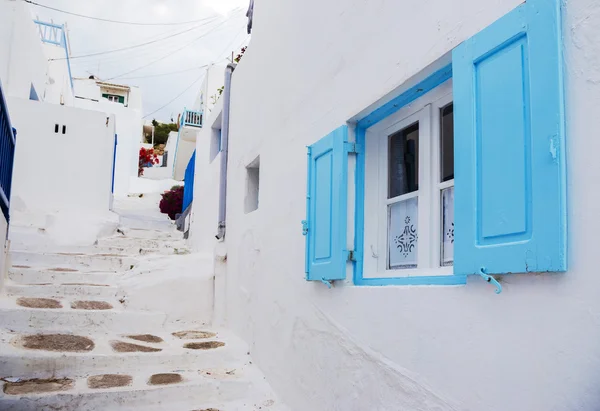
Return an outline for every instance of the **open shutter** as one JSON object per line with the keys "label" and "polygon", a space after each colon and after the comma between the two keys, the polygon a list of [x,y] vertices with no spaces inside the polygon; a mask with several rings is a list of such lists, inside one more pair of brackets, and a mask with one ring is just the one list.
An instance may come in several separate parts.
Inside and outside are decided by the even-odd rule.
{"label": "open shutter", "polygon": [[328,281],[345,279],[346,275],[347,250],[346,243],[347,224],[348,154],[346,143],[348,139],[348,126],[342,126],[312,145],[308,147],[307,219],[304,223],[304,232],[306,236],[306,279],[314,281]]}
{"label": "open shutter", "polygon": [[565,159],[562,66],[559,0],[529,0],[453,50],[453,71],[455,138],[455,274],[473,274],[481,271],[490,274],[535,272],[554,272],[566,270],[566,234]]}

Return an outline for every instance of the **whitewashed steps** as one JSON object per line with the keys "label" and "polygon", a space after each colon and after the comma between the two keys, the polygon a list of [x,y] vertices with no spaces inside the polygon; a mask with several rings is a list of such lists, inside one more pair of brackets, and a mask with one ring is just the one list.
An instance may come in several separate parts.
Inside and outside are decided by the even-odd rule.
{"label": "whitewashed steps", "polygon": [[16,284],[28,285],[51,284],[57,285],[66,283],[87,284],[104,284],[113,285],[121,276],[114,272],[93,272],[62,270],[60,268],[48,269],[40,269],[12,267],[9,269],[8,278]]}
{"label": "whitewashed steps", "polygon": [[5,285],[6,294],[10,296],[35,297],[42,298],[54,298],[77,297],[80,299],[114,299],[121,295],[119,288],[108,284],[89,284],[69,283],[38,285],[27,285],[17,284],[8,280]]}
{"label": "whitewashed steps", "polygon": [[113,237],[108,237],[102,238],[97,241],[97,246],[102,248],[107,247],[116,247],[131,250],[147,249],[164,250],[182,249],[187,248],[186,242],[182,239],[175,240],[166,238],[155,238],[153,239],[149,238],[141,239],[132,237],[120,236],[115,236]]}
{"label": "whitewashed steps", "polygon": [[183,237],[182,233],[175,230],[171,231],[158,230],[150,228],[129,228],[121,227],[119,230],[123,232],[122,236],[130,238],[143,239],[151,239],[174,240],[181,240]]}
{"label": "whitewashed steps", "polygon": [[[221,335],[208,341],[223,341],[226,345],[218,348],[205,350],[193,350],[184,348],[184,344],[191,341],[177,339],[171,335],[155,334],[165,340],[161,343],[145,343],[125,338],[120,334],[76,334],[93,340],[95,346],[91,352],[56,352],[21,348],[16,342],[23,333],[0,332],[0,369],[5,377],[28,379],[37,378],[81,378],[89,375],[131,373],[143,372],[149,374],[178,370],[191,372],[211,368],[222,368],[234,363],[233,369],[249,362],[246,345],[231,336],[225,338]],[[129,352],[123,353],[115,352],[110,345],[111,341],[120,341],[163,349],[159,352]],[[151,329],[146,332],[154,334]]]}
{"label": "whitewashed steps", "polygon": [[23,251],[11,251],[10,256],[12,265],[43,267],[47,267],[52,268],[61,267],[99,271],[120,271],[129,269],[136,264],[137,259],[123,255],[109,254],[95,254],[69,253],[39,253]]}
{"label": "whitewashed steps", "polygon": [[17,305],[16,299],[0,299],[0,326],[4,329],[19,333],[64,333],[80,335],[95,334],[143,334],[153,330],[161,329],[167,317],[164,313],[127,310],[123,308],[123,304],[116,300],[108,300],[102,301],[109,304],[114,308],[103,310],[77,309],[71,308],[71,303],[79,299],[64,300],[66,299],[57,300],[63,308],[30,308]]}
{"label": "whitewashed steps", "polygon": [[[182,382],[170,385],[150,386],[147,382],[151,374],[143,373],[136,373],[130,386],[118,388],[100,389],[90,389],[87,385],[87,379],[79,379],[74,382],[74,387],[69,390],[49,396],[45,394],[33,394],[17,396],[0,394],[0,410],[31,411],[45,409],[76,410],[124,410],[145,409],[174,411],[179,409],[188,411],[211,408],[227,411],[256,410],[275,411],[275,401],[269,393],[269,389],[253,366],[249,365],[219,372],[220,376],[216,378],[201,372],[183,372],[179,373],[183,378]],[[233,371],[232,375],[225,374],[226,371]]]}

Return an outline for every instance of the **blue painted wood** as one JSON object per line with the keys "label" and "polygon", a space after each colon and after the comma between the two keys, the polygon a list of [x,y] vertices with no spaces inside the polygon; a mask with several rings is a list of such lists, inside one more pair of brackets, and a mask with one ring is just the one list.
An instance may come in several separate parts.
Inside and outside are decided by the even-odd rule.
{"label": "blue painted wood", "polygon": [[114,142],[113,161],[112,174],[111,193],[114,193],[115,178],[116,162],[116,157],[118,141],[118,136],[119,135],[115,134]]}
{"label": "blue painted wood", "polygon": [[181,118],[180,122],[180,126],[185,126],[200,127],[201,129],[202,125],[203,113],[200,111],[195,111],[184,109]]}
{"label": "blue painted wood", "polygon": [[400,109],[433,89],[448,80],[452,77],[452,66],[448,65],[435,72],[419,83],[406,91],[389,102],[376,109],[358,121],[356,127],[366,129],[376,124],[380,121],[396,112]]}
{"label": "blue painted wood", "polygon": [[392,285],[405,286],[410,285],[414,286],[425,285],[462,285],[466,284],[467,276],[457,275],[448,275],[444,276],[432,276],[410,277],[379,278],[360,278],[356,283],[356,285],[365,286],[381,286]]}
{"label": "blue painted wood", "polygon": [[559,0],[529,0],[453,50],[453,68],[455,143],[455,241],[454,272],[459,275],[478,274],[482,269],[489,274],[558,271],[566,271],[566,224],[564,110],[561,51],[560,10]]}
{"label": "blue painted wood", "polygon": [[195,174],[195,158],[196,152],[195,150],[190,159],[186,168],[184,179],[184,196],[183,201],[182,212],[186,210],[193,201],[194,186]]}
{"label": "blue painted wood", "polygon": [[9,222],[10,216],[9,217],[13,167],[16,139],[16,130],[12,127],[4,94],[0,83],[0,207],[7,222]]}
{"label": "blue painted wood", "polygon": [[308,156],[307,213],[306,226],[306,279],[314,281],[328,281],[345,279],[346,275],[347,250],[346,243],[347,224],[348,154],[346,143],[348,139],[348,126],[342,126],[309,147]]}

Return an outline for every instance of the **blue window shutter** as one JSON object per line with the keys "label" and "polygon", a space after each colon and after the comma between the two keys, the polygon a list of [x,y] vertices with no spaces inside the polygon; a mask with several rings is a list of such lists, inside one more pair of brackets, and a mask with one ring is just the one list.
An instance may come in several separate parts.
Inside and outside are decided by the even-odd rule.
{"label": "blue window shutter", "polygon": [[306,279],[314,281],[328,281],[345,279],[346,275],[347,250],[346,243],[347,224],[348,154],[346,142],[348,141],[348,127],[343,125],[308,148],[307,219],[305,223],[306,245]]}
{"label": "blue window shutter", "polygon": [[475,274],[482,269],[489,274],[565,271],[567,266],[566,249],[566,199],[564,113],[560,11],[559,0],[529,0],[453,50],[453,74],[455,129],[455,274]]}

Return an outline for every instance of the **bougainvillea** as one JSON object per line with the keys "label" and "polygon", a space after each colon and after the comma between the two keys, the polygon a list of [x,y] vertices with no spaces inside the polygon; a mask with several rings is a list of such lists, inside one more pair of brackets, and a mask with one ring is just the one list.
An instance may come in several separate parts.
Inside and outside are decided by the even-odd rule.
{"label": "bougainvillea", "polygon": [[162,194],[162,198],[159,205],[161,213],[168,214],[171,219],[174,220],[176,219],[176,215],[182,213],[183,200],[184,194],[184,186],[175,186],[171,188],[171,190],[167,191]]}
{"label": "bougainvillea", "polygon": [[143,168],[154,165],[159,163],[158,156],[155,154],[153,149],[146,149],[142,147],[139,152],[138,176],[142,176],[144,172]]}

